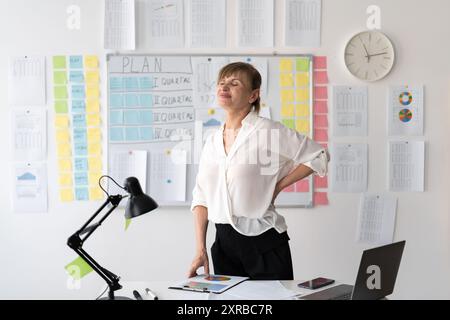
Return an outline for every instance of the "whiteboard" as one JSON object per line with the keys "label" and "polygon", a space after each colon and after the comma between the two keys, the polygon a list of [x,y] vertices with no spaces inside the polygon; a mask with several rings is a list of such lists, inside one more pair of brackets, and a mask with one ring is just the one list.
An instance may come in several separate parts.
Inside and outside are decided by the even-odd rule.
{"label": "whiteboard", "polygon": [[[295,122],[281,116],[282,99],[286,99],[286,93],[291,94],[296,92],[296,73],[308,73],[309,81],[302,89],[308,93],[307,101],[302,103],[309,108],[309,131],[304,133],[312,137],[313,127],[313,60],[311,55],[254,55],[250,56],[234,55],[167,55],[135,54],[131,55],[109,54],[107,58],[108,114],[108,160],[113,153],[134,150],[144,150],[148,151],[146,193],[153,197],[160,206],[190,206],[197,172],[199,155],[206,136],[219,127],[224,118],[224,111],[215,104],[215,88],[216,78],[221,66],[233,61],[244,61],[254,64],[262,75],[261,101],[262,107],[260,115],[264,115],[269,109],[271,120],[286,122],[290,125]],[[184,148],[187,152],[185,201],[172,201],[170,192],[161,194],[165,184],[151,183],[151,170],[155,172],[156,164],[152,168],[151,153],[170,154],[170,150]],[[281,192],[277,198],[275,205],[281,207],[313,207],[313,180],[311,176],[302,182],[302,192],[297,192],[295,188],[289,192]],[[292,74],[292,87],[289,83],[291,76],[285,76],[281,80],[282,74]],[[122,118],[117,121],[118,113]],[[292,72],[285,68],[292,67]],[[124,113],[129,115],[125,120]]]}

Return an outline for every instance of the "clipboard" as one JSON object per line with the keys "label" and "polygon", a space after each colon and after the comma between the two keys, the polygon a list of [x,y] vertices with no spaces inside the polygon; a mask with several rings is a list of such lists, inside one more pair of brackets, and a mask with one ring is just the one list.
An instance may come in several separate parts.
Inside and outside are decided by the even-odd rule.
{"label": "clipboard", "polygon": [[167,288],[172,289],[191,291],[199,292],[204,293],[215,293],[219,294],[227,290],[250,278],[249,277],[245,277],[222,275],[207,275],[203,274],[188,279]]}

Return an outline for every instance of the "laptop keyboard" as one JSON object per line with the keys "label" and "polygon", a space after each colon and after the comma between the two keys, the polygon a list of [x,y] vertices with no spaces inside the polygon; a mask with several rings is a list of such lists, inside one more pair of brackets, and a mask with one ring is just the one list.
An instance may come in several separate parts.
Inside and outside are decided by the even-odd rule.
{"label": "laptop keyboard", "polygon": [[351,299],[351,295],[352,293],[351,292],[341,295],[330,298],[329,300],[349,300]]}

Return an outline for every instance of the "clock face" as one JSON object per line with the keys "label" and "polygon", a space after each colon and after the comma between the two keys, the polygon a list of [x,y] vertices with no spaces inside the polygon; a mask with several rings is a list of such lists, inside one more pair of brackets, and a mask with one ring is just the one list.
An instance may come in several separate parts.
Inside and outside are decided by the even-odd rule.
{"label": "clock face", "polygon": [[394,49],[390,40],[381,32],[372,30],[359,33],[350,39],[345,48],[345,64],[349,71],[356,77],[362,80],[369,81],[376,81],[386,76],[392,68],[394,63]]}

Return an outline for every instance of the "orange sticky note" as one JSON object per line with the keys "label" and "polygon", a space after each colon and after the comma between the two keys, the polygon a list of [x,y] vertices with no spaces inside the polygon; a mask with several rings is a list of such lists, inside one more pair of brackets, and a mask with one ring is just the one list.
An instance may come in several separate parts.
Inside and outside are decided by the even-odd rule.
{"label": "orange sticky note", "polygon": [[294,184],[291,185],[282,190],[282,192],[295,192],[295,188]]}
{"label": "orange sticky note", "polygon": [[315,100],[314,103],[314,113],[328,113],[328,110],[327,101],[321,101]]}
{"label": "orange sticky note", "polygon": [[325,56],[314,56],[313,61],[314,70],[321,69],[327,69],[327,57]]}
{"label": "orange sticky note", "polygon": [[314,205],[327,205],[329,204],[327,194],[326,192],[314,192]]}
{"label": "orange sticky note", "polygon": [[314,84],[327,84],[328,82],[328,80],[327,71],[314,71]]}
{"label": "orange sticky note", "polygon": [[304,179],[295,183],[295,191],[298,192],[309,192],[309,181],[308,179]]}
{"label": "orange sticky note", "polygon": [[327,115],[314,115],[314,127],[317,128],[328,128],[328,120]]}
{"label": "orange sticky note", "polygon": [[328,136],[327,129],[315,129],[314,132],[314,140],[316,141],[327,142],[328,140]]}
{"label": "orange sticky note", "polygon": [[328,188],[328,181],[327,176],[323,177],[320,177],[316,175],[314,177],[314,187],[317,188]]}
{"label": "orange sticky note", "polygon": [[328,91],[326,86],[315,86],[314,89],[314,99],[328,99]]}

